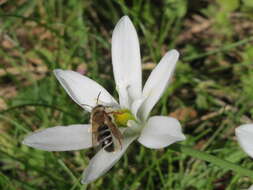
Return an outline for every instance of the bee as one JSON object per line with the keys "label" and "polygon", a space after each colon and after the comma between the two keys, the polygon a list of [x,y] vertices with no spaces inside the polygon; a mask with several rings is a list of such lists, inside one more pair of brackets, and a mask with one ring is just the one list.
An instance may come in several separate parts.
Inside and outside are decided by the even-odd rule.
{"label": "bee", "polygon": [[[114,121],[113,114],[114,112],[109,110],[106,106],[96,103],[98,104],[92,109],[91,114],[91,116],[90,121],[91,119],[92,133],[92,144],[94,147],[97,146],[101,146],[105,151],[109,152],[113,152],[117,150],[118,148],[122,149],[122,142],[123,136],[119,129],[117,127]],[[100,92],[97,99],[97,102],[100,94]]]}
{"label": "bee", "polygon": [[95,146],[99,146],[99,145],[103,148],[108,152],[113,152],[118,149],[118,147],[122,148],[122,142],[123,136],[119,130],[116,126],[113,121],[113,118],[111,114],[107,112],[107,108],[105,106],[101,105],[96,105],[92,110],[91,115],[92,135],[92,145]]}

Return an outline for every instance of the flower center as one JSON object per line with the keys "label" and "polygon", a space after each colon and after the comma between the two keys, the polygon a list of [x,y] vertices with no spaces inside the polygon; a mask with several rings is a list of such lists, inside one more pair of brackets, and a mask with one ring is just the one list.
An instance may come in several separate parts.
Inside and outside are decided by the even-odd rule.
{"label": "flower center", "polygon": [[114,120],[117,125],[121,127],[127,127],[127,124],[129,120],[133,120],[136,121],[136,120],[132,113],[127,109],[120,109],[122,110],[118,110],[114,112],[113,113]]}

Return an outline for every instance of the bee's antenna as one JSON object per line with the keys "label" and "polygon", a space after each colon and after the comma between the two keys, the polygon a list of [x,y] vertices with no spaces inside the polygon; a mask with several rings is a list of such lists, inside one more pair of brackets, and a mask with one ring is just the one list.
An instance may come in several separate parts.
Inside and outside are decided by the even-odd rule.
{"label": "bee's antenna", "polygon": [[97,97],[96,105],[97,104],[98,106],[98,101],[101,94],[101,91],[100,91]]}

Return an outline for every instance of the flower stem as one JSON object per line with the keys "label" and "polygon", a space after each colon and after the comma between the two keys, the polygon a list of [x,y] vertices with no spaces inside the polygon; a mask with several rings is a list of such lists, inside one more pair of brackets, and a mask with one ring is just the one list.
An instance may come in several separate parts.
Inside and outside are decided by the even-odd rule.
{"label": "flower stem", "polygon": [[243,176],[247,176],[253,179],[253,171],[250,170],[242,167],[231,162],[224,160],[213,155],[211,155],[205,152],[194,149],[191,147],[179,144],[174,144],[170,146],[170,149],[183,153],[196,158],[199,159],[203,160],[218,166],[227,170],[231,170]]}
{"label": "flower stem", "polygon": [[186,62],[191,61],[202,58],[203,57],[211,55],[225,51],[227,51],[233,48],[235,48],[242,45],[249,43],[253,41],[253,37],[249,37],[249,38],[244,39],[236,42],[234,43],[229,44],[219,48],[215,49],[211,51],[206,52],[197,54],[198,55],[188,56],[183,59],[184,63],[186,60]]}

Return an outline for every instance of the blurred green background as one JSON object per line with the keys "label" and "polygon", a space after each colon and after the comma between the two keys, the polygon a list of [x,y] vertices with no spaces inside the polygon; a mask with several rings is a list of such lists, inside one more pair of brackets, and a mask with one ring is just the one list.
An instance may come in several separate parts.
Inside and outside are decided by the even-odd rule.
{"label": "blurred green background", "polygon": [[181,56],[172,83],[151,114],[171,115],[179,119],[187,136],[187,140],[183,143],[253,170],[253,162],[239,147],[234,136],[234,128],[243,123],[252,122],[253,106],[253,0],[163,0],[109,1],[87,0],[52,0],[48,1],[24,0],[0,0],[0,189],[7,190],[49,190],[108,189],[155,190],[159,189],[188,190],[236,190],[247,189],[253,182],[234,173],[174,151],[169,148],[158,150],[147,149],[136,142],[132,144],[122,159],[105,175],[87,186],[79,184],[81,174],[96,150],[87,150],[67,152],[49,152],[33,149],[21,144],[24,136],[35,130],[54,126],[89,122],[89,115],[73,102],[56,80],[52,72],[55,68],[76,70],[97,81],[117,97],[112,74],[110,43],[112,31],[120,17],[127,14],[133,22],[140,38],[144,81],[161,57],[170,49],[175,48],[180,51]]}

